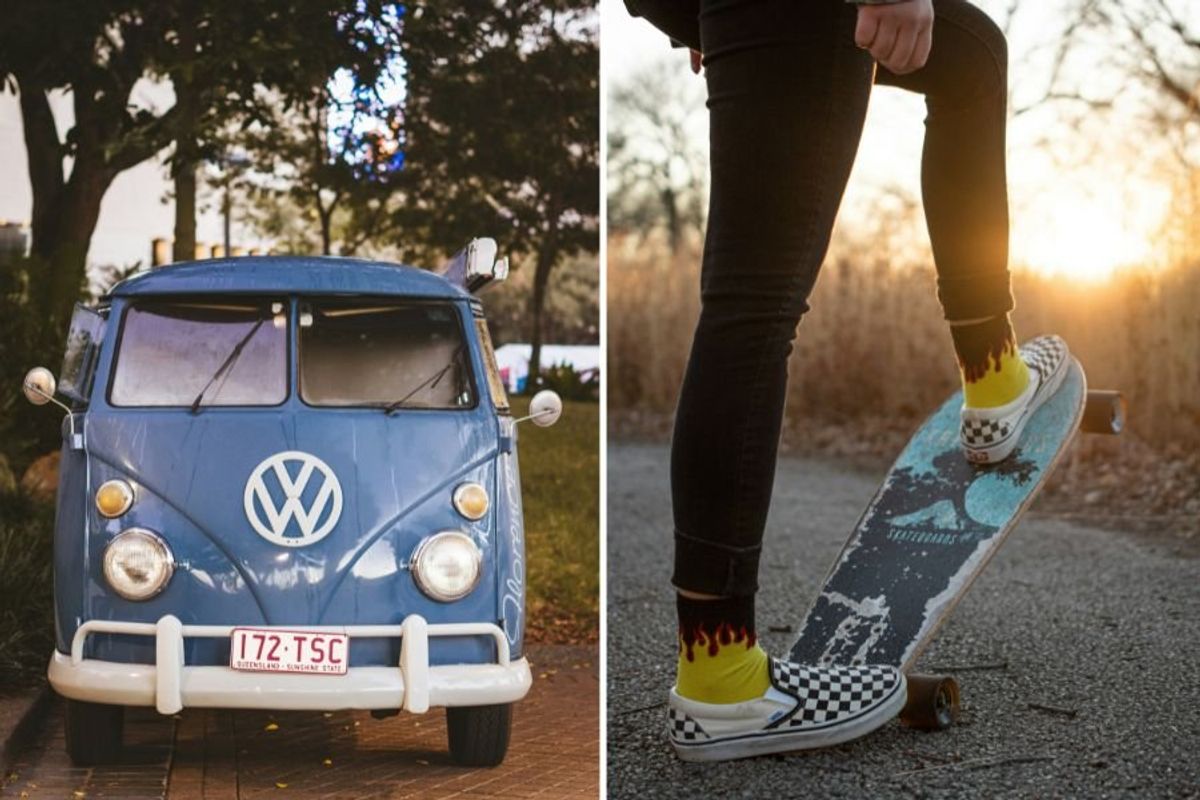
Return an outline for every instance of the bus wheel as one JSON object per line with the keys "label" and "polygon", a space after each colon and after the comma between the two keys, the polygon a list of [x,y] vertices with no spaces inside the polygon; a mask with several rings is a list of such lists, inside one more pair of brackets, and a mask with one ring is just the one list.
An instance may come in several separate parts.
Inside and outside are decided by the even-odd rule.
{"label": "bus wheel", "polygon": [[65,736],[67,753],[75,766],[93,766],[115,763],[120,757],[122,746],[122,735],[125,710],[123,706],[107,705],[67,699],[65,703]]}
{"label": "bus wheel", "polygon": [[447,708],[447,721],[450,755],[456,763],[466,766],[497,766],[503,761],[509,745],[512,719],[512,704]]}

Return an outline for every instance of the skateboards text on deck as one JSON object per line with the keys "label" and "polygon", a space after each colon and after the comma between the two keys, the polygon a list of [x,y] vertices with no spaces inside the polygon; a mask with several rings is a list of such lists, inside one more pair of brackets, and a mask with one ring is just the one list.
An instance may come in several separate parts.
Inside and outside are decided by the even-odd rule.
{"label": "skateboards text on deck", "polygon": [[1015,526],[1064,453],[1077,430],[1114,434],[1123,428],[1124,404],[1118,392],[1088,392],[1084,371],[1073,357],[1061,387],[1030,418],[1015,450],[1005,461],[990,466],[968,463],[959,444],[961,391],[950,398],[922,425],[899,456],[832,567],[816,599],[804,619],[789,658],[807,664],[890,664],[908,673],[909,701],[900,718],[911,726],[928,729],[948,728],[958,715],[959,690],[953,677],[911,674],[912,667],[937,630]]}

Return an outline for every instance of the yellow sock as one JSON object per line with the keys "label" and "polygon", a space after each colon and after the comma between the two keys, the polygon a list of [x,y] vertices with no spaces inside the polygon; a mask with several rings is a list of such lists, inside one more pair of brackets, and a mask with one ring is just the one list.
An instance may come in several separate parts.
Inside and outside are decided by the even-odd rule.
{"label": "yellow sock", "polygon": [[965,405],[972,408],[987,408],[1001,406],[1013,401],[1023,393],[1028,385],[1030,378],[1027,366],[1013,347],[1012,349],[1003,351],[995,361],[995,368],[988,369],[979,379],[972,381],[966,380],[964,372],[963,388]]}
{"label": "yellow sock", "polygon": [[1030,379],[1028,368],[1019,354],[1009,317],[1005,315],[977,323],[965,325],[951,325],[951,331],[960,368],[965,405],[970,408],[988,408],[1002,406],[1015,400],[1025,391]]}
{"label": "yellow sock", "polygon": [[737,703],[761,697],[770,687],[768,656],[752,637],[744,636],[737,640],[728,628],[724,628],[714,637],[704,637],[687,646],[681,637],[677,673],[676,691],[683,697],[705,703]]}

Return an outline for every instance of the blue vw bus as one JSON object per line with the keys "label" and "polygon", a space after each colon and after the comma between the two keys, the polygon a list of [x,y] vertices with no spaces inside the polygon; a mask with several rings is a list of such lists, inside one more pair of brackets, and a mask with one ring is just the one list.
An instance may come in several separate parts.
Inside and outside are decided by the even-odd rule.
{"label": "blue vw bus", "polygon": [[[398,265],[336,258],[256,257],[185,263],[145,272],[121,282],[94,308],[76,307],[60,379],[41,367],[30,370],[23,389],[33,403],[55,402],[66,410],[57,503],[54,576],[57,645],[49,664],[49,682],[66,701],[66,748],[76,764],[109,763],[120,754],[124,707],[150,706],[167,715],[189,708],[370,710],[378,716],[446,707],[451,755],[461,764],[496,765],[506,755],[513,704],[530,689],[531,672],[522,652],[525,583],[522,512],[515,430],[476,292],[508,273],[491,240],[478,238],[438,273]],[[556,394],[536,395],[526,419],[552,425],[563,407]]]}

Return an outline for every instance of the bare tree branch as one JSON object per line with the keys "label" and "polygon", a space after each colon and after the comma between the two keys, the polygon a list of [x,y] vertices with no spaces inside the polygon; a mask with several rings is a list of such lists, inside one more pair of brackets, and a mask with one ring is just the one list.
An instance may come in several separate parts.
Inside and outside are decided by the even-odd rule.
{"label": "bare tree branch", "polygon": [[1178,36],[1182,44],[1190,48],[1200,50],[1200,36],[1190,34],[1183,23],[1170,7],[1164,0],[1153,0],[1160,10],[1168,27]]}
{"label": "bare tree branch", "polygon": [[1070,91],[1054,91],[1046,93],[1035,101],[1012,109],[1012,115],[1014,119],[1025,114],[1043,107],[1051,103],[1062,102],[1077,103],[1098,111],[1107,111],[1113,109],[1115,102],[1114,98],[1105,98],[1089,97]]}

